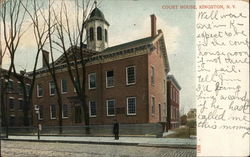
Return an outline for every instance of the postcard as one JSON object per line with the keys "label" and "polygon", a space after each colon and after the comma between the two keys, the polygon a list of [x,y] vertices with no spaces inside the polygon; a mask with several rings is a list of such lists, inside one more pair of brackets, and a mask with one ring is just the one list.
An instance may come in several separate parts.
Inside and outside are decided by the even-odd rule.
{"label": "postcard", "polygon": [[19,1],[11,0],[0,0],[0,23],[0,62],[1,142],[0,156],[108,156],[164,157],[179,156],[250,156],[250,114],[249,91],[249,0],[243,0],[88,0],[23,0]]}

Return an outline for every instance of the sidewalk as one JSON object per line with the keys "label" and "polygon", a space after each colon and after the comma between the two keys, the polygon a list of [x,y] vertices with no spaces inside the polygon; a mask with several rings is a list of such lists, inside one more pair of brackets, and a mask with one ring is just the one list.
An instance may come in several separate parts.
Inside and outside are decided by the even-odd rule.
{"label": "sidewalk", "polygon": [[39,141],[36,136],[9,136],[9,138],[7,139],[1,139],[4,140],[18,141],[45,142],[55,142],[70,143],[74,143],[95,144],[100,144],[121,145],[128,145],[141,146],[162,147],[186,148],[191,148],[195,149],[196,147],[196,139],[188,139],[168,138],[157,138],[137,137],[122,137],[121,136],[119,140],[114,140],[114,137],[79,137],[59,136],[41,136]]}

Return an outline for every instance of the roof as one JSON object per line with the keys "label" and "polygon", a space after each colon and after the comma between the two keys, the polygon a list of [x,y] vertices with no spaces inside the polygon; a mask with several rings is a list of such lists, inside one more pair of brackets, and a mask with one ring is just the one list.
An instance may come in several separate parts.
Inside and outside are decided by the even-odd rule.
{"label": "roof", "polygon": [[86,21],[89,22],[96,20],[99,20],[104,21],[108,26],[109,24],[105,18],[105,17],[101,10],[96,7],[95,7],[92,12],[91,12],[88,20]]}
{"label": "roof", "polygon": [[90,18],[100,18],[105,19],[104,15],[101,10],[96,7],[90,14]]}
{"label": "roof", "polygon": [[177,90],[181,90],[181,87],[175,78],[174,75],[168,75],[167,78],[168,80],[172,81],[174,85],[179,89]]}
{"label": "roof", "polygon": [[[164,61],[165,67],[166,72],[169,72],[169,64],[165,45],[164,38],[162,33],[159,33],[159,34],[153,37],[148,37],[137,40],[122,44],[107,48],[101,52],[98,52],[84,48],[82,53],[86,53],[90,54],[89,56],[85,56],[84,60],[86,63],[90,63],[96,61],[102,62],[103,60],[119,56],[123,56],[127,54],[137,54],[137,51],[151,52],[155,49],[154,42],[159,41],[161,45],[162,52],[164,57]],[[67,67],[64,54],[63,54],[55,61],[56,69],[59,69]],[[79,51],[79,47],[75,46],[76,47],[72,47],[67,50],[68,56],[69,58],[73,58],[71,55],[76,53],[73,53]],[[47,67],[44,67],[39,69],[35,72],[39,73],[43,73],[48,71]],[[79,61],[78,59],[77,64],[81,63],[80,59]],[[72,50],[76,50],[74,51],[72,53]]]}
{"label": "roof", "polygon": [[[26,79],[30,79],[29,78],[27,75],[26,71],[20,71],[20,73],[16,73],[18,77],[22,77]],[[9,70],[2,68],[0,68],[1,76],[1,77],[5,77],[9,71]],[[11,72],[10,75],[13,76],[14,76],[14,72]]]}
{"label": "roof", "polygon": [[143,45],[147,43],[151,43],[156,37],[150,37],[152,36],[140,39],[133,41],[118,45],[106,48],[106,49],[101,52],[102,53],[106,53],[114,51],[128,49],[130,47],[134,47],[139,45]]}

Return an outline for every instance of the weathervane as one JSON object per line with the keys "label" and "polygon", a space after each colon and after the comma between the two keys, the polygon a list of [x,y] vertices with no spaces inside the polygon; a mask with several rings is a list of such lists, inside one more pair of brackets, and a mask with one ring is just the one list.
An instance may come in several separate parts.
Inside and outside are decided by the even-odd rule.
{"label": "weathervane", "polygon": [[94,1],[95,5],[95,9],[97,6],[97,1],[96,0]]}

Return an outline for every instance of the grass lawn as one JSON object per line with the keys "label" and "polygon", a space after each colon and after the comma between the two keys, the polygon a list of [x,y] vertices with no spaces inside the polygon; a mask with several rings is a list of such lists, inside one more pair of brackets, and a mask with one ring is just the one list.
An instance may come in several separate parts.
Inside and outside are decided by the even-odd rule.
{"label": "grass lawn", "polygon": [[[168,138],[189,138],[189,128],[187,127],[184,128],[179,128],[171,130],[175,132],[176,133],[171,134],[165,137]],[[190,128],[190,135],[196,136],[196,128]]]}

